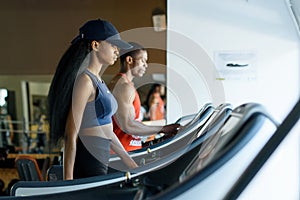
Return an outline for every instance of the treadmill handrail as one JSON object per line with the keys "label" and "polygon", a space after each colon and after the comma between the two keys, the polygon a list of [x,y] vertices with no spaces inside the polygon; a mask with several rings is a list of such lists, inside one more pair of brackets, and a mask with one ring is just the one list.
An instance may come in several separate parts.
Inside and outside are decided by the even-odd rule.
{"label": "treadmill handrail", "polygon": [[281,124],[280,124],[278,128],[266,144],[260,151],[253,160],[231,189],[224,198],[224,200],[237,199],[242,192],[247,186],[258,172],[263,166],[284,139],[289,133],[299,119],[300,117],[300,98],[298,101],[291,111]]}

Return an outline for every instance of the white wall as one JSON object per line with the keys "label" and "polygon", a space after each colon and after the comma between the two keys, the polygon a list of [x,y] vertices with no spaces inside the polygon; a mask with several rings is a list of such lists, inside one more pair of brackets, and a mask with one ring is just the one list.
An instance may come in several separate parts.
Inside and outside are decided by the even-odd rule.
{"label": "white wall", "polygon": [[[212,0],[169,0],[167,6],[168,10],[167,59],[167,85],[169,89],[168,97],[168,121],[172,122],[182,115],[197,111],[205,102],[210,101],[217,105],[223,101],[231,103],[235,107],[243,103],[252,101],[263,104],[272,116],[279,121],[282,121],[299,98],[299,89],[300,43],[298,29],[285,0],[228,0],[224,1]],[[299,199],[299,124],[274,153],[257,177],[241,199],[255,199],[259,198],[266,199],[280,199],[284,198],[293,199]],[[250,63],[252,67],[230,71],[229,75],[219,74],[219,64],[214,57],[216,53],[221,51],[230,52],[251,52],[254,56]],[[295,4],[300,5],[298,0],[291,0]],[[296,10],[300,11],[299,6]]]}
{"label": "white wall", "polygon": [[299,148],[300,134],[299,136],[300,124],[299,119],[298,122],[292,129],[289,134],[278,147],[261,169],[260,169],[256,175],[239,197],[240,200],[266,199],[279,200],[284,200],[282,199],[291,200],[296,200],[300,199],[300,184],[299,179],[300,175]]}
{"label": "white wall", "polygon": [[[284,0],[229,0],[225,1],[209,0],[169,0],[168,7],[167,64],[168,107],[168,122],[172,122],[182,115],[198,111],[204,103],[211,101],[216,105],[223,102],[230,102],[234,107],[246,102],[257,102],[263,104],[273,117],[281,122],[299,97],[299,67],[300,63],[299,56],[300,51],[299,38],[295,24],[290,15],[290,11]],[[214,54],[219,51],[252,52],[254,57],[250,70],[241,70],[242,74],[240,78],[235,77],[235,71],[221,80],[214,66]]]}

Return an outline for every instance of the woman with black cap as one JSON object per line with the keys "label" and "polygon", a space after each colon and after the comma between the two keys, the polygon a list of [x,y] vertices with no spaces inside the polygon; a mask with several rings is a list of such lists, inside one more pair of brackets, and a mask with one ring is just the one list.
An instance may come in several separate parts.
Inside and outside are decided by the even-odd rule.
{"label": "woman with black cap", "polygon": [[75,178],[81,178],[106,174],[108,170],[108,165],[110,154],[110,148],[119,155],[129,168],[135,168],[137,165],[126,152],[113,131],[111,116],[117,111],[117,102],[101,78],[101,74],[103,73],[107,66],[114,64],[119,54],[119,49],[128,49],[132,46],[121,39],[117,29],[110,22],[98,19],[89,21],[82,26],[79,31],[79,35],[73,40],[71,45],[60,60],[50,87],[48,98],[49,104],[49,112],[50,132],[53,142],[57,142],[60,137],[64,136],[64,179],[69,180]]}

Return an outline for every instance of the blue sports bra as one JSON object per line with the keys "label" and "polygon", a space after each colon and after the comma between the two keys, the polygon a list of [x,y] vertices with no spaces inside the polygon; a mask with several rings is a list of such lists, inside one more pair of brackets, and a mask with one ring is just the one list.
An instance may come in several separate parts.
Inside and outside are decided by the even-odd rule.
{"label": "blue sports bra", "polygon": [[116,100],[107,87],[105,83],[100,81],[96,76],[89,71],[85,69],[84,73],[88,75],[91,79],[93,83],[96,88],[96,96],[94,101],[88,102],[85,108],[82,121],[81,128],[89,128],[101,125],[105,125],[111,123],[112,123],[112,115],[116,112],[118,107],[117,102]]}

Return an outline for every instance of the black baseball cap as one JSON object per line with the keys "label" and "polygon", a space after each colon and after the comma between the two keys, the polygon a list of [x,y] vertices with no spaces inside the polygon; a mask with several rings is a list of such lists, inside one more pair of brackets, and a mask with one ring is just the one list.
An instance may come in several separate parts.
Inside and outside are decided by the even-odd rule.
{"label": "black baseball cap", "polygon": [[132,48],[132,45],[131,45],[125,41],[122,40],[118,31],[111,23],[105,20],[97,19],[95,20],[91,20],[85,23],[79,30],[79,35],[75,38],[72,40],[72,44],[76,42],[81,39],[92,40],[100,40],[104,41],[104,40],[114,45],[115,45],[121,49],[128,49]]}

